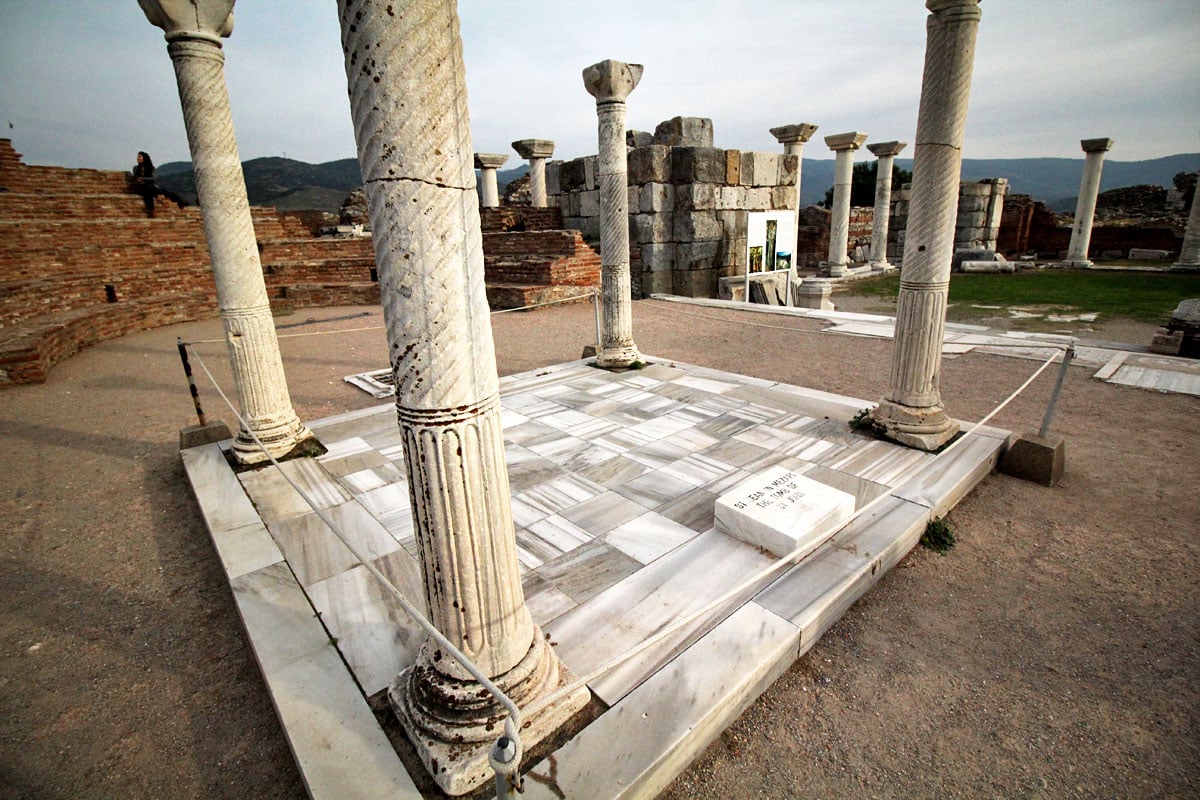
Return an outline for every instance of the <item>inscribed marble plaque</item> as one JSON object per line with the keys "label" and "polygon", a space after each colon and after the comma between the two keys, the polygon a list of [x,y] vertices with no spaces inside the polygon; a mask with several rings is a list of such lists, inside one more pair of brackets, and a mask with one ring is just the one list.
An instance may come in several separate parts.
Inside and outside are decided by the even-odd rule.
{"label": "inscribed marble plaque", "polygon": [[855,499],[852,495],[801,475],[793,470],[777,466],[756,475],[717,498],[715,512],[715,527],[720,531],[746,542],[763,548],[777,556],[785,556],[805,544],[833,533],[840,524],[854,515]]}

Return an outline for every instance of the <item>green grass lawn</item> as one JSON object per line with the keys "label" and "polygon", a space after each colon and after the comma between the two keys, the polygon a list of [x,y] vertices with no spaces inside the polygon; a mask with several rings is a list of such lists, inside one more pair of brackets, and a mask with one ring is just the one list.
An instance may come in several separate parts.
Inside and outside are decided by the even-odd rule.
{"label": "green grass lawn", "polygon": [[[950,284],[949,301],[953,307],[948,314],[951,318],[964,319],[981,315],[972,310],[971,306],[1040,307],[1065,312],[1098,312],[1102,317],[1118,317],[1147,322],[1166,322],[1182,299],[1200,297],[1200,275],[1188,274],[1046,269],[1006,275],[953,273]],[[851,282],[845,285],[845,293],[877,297],[894,301],[899,291],[899,273],[888,276]]]}

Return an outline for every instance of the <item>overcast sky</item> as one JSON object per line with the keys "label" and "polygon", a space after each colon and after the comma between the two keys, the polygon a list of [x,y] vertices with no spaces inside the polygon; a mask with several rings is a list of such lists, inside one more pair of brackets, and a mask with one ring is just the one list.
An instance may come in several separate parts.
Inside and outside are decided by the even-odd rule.
{"label": "overcast sky", "polygon": [[[557,159],[596,152],[596,106],[582,86],[581,69],[607,57],[646,65],[643,80],[628,101],[628,126],[651,131],[659,121],[678,115],[711,117],[720,148],[780,150],[768,128],[808,121],[821,126],[805,156],[831,158],[821,136],[854,130],[868,132],[870,141],[914,139],[928,13],[920,0],[542,0],[460,0],[460,8],[475,150],[511,153],[507,169],[522,163],[508,145],[517,138],[555,139]],[[964,156],[974,158],[1057,156],[1082,159],[1079,139],[1106,136],[1117,142],[1108,158],[1125,161],[1200,150],[1200,3],[1195,0],[984,0]],[[0,0],[0,137],[11,138],[28,163],[128,169],[137,150],[149,151],[157,163],[189,158],[172,68],[161,32],[147,22],[135,0]],[[244,0],[236,6],[234,34],[225,44],[227,80],[242,159],[280,154],[313,163],[355,156],[334,0]]]}

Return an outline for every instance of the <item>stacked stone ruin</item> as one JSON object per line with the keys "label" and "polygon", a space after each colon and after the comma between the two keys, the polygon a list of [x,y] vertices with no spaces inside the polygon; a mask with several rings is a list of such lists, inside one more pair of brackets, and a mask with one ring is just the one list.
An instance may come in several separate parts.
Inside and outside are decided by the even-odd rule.
{"label": "stacked stone ruin", "polygon": [[[689,297],[716,297],[719,277],[743,274],[747,262],[747,212],[794,209],[798,160],[795,155],[714,148],[712,120],[679,116],[658,125],[653,135],[630,131],[628,158],[629,221],[631,238],[631,280],[634,297],[666,292]],[[547,168],[548,193],[563,212],[565,226],[580,230],[588,240],[599,239],[601,210],[596,155],[550,163]]]}

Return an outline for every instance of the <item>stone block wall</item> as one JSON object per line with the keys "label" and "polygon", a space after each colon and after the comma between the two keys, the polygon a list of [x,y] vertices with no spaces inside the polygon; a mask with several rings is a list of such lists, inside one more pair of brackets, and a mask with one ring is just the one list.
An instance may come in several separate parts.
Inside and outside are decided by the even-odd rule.
{"label": "stone block wall", "polygon": [[[960,183],[955,239],[955,249],[984,249],[995,250],[1003,215],[1004,199],[1008,189],[1007,178],[990,178],[972,182],[965,181]],[[898,264],[903,255],[903,245],[912,184],[906,184],[893,193],[892,211],[889,227],[889,259]]]}
{"label": "stone block wall", "polygon": [[1031,196],[1023,194],[1011,194],[1005,198],[1003,214],[997,240],[996,251],[1011,258],[1016,258],[1028,252],[1030,248],[1030,233],[1034,215],[1034,202]]}
{"label": "stone block wall", "polygon": [[[711,147],[711,121],[677,117],[659,125],[651,142],[628,150],[628,173],[631,274],[634,297],[663,292],[695,297],[717,297],[718,278],[741,273],[745,267],[748,211],[794,209],[797,158],[781,154],[723,149]],[[562,212],[565,227],[578,230],[590,241],[599,241],[599,200],[595,155],[566,161],[547,164],[548,194]],[[644,134],[630,139],[645,142]]]}

